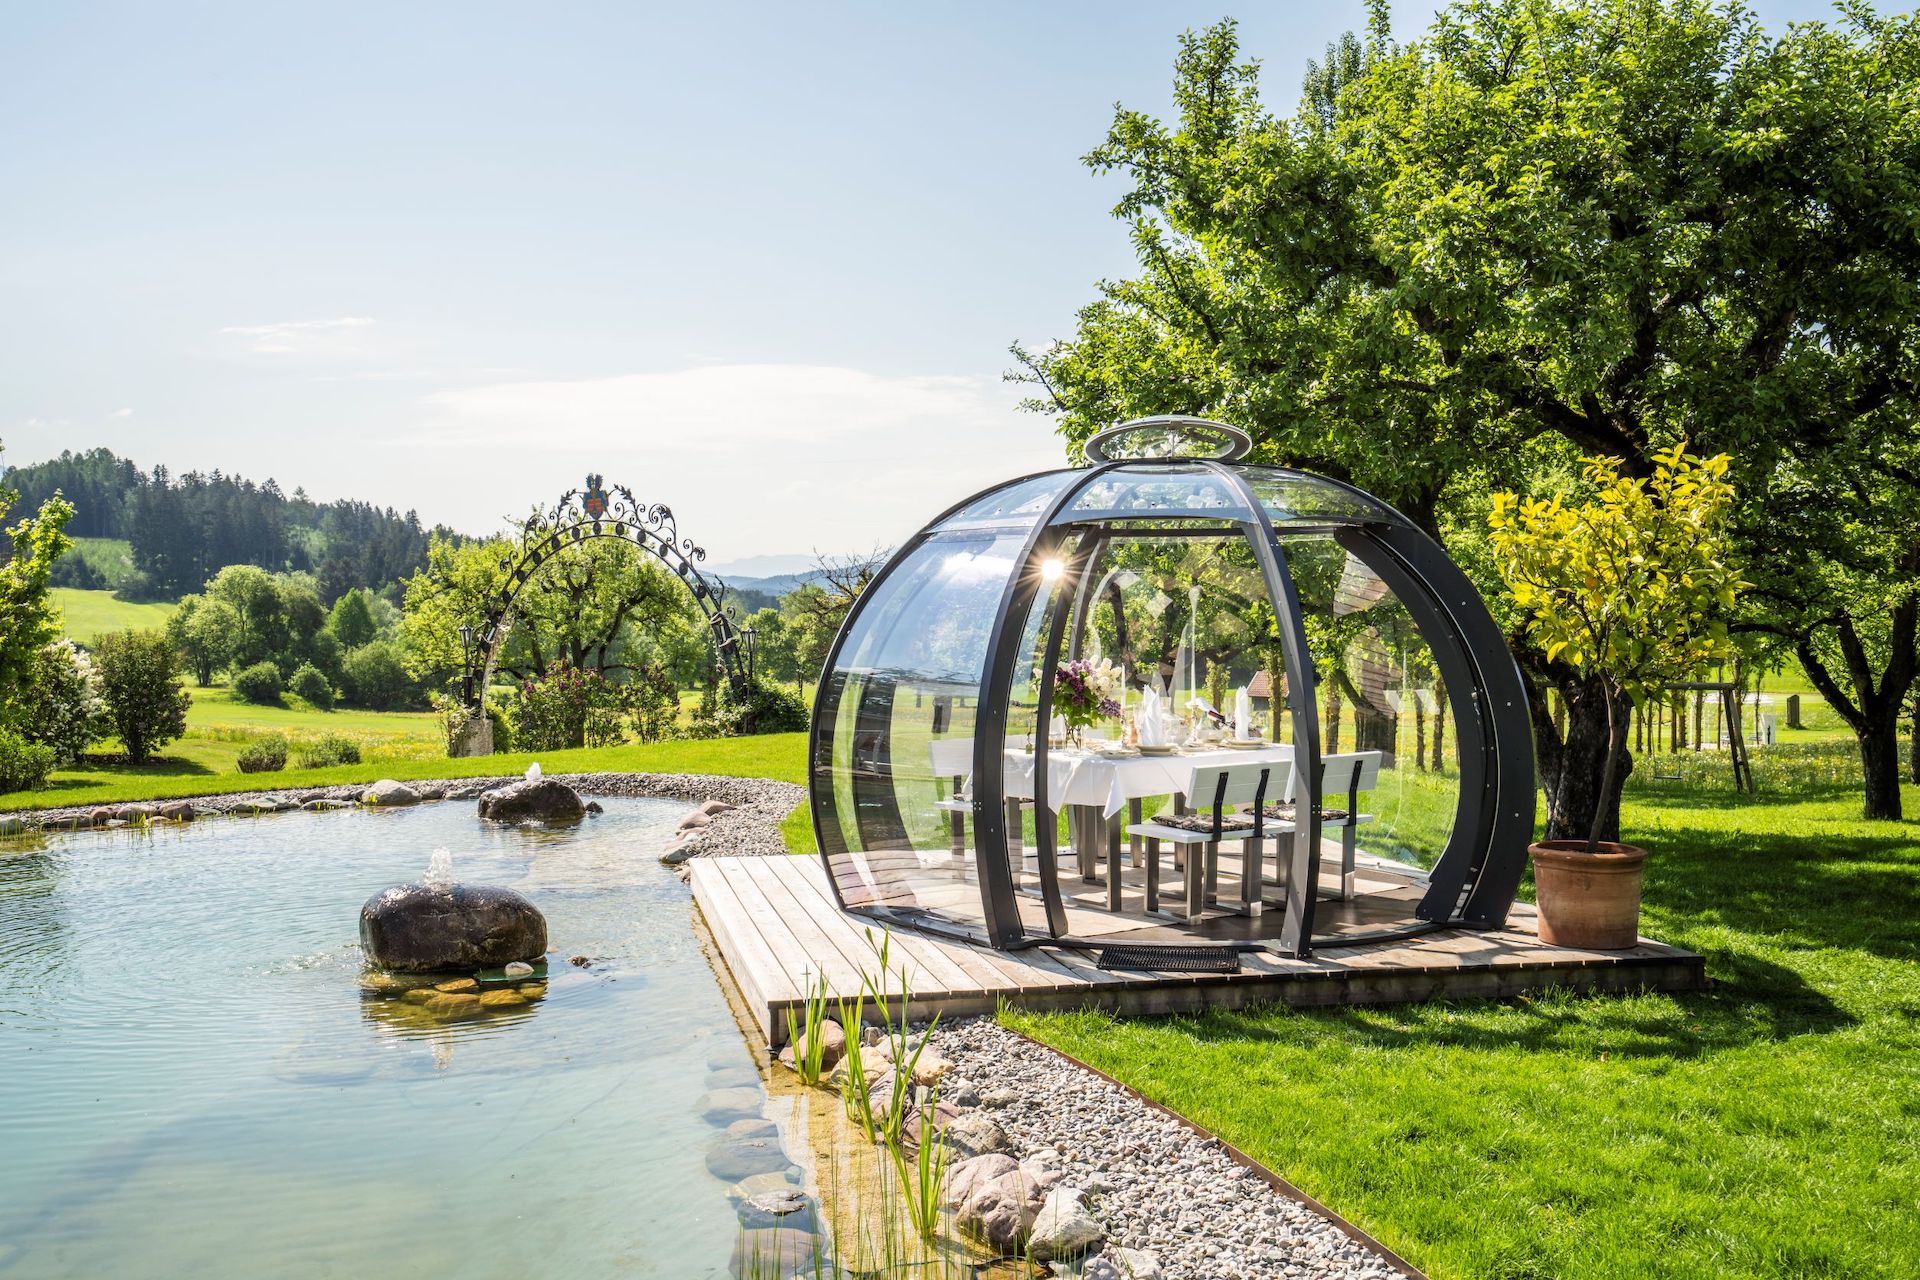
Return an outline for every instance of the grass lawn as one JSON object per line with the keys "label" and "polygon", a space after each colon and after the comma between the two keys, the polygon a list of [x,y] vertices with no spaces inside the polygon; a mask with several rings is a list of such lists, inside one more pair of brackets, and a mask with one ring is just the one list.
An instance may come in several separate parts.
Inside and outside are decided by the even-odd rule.
{"label": "grass lawn", "polygon": [[111,591],[55,588],[50,592],[61,612],[64,635],[88,645],[97,635],[128,629],[150,630],[164,627],[175,606],[167,603],[132,603],[116,599]]}
{"label": "grass lawn", "polygon": [[[1103,1069],[1223,1134],[1438,1277],[1909,1277],[1920,1273],[1920,825],[1860,821],[1858,792],[1840,786],[1744,800],[1728,788],[1637,787],[1624,814],[1628,832],[1649,848],[1644,931],[1705,953],[1715,985],[1709,993],[1294,1012],[1276,1009],[1121,1023],[1097,1014],[1009,1015],[1010,1023]],[[1920,787],[1907,787],[1907,812],[1920,812]]]}

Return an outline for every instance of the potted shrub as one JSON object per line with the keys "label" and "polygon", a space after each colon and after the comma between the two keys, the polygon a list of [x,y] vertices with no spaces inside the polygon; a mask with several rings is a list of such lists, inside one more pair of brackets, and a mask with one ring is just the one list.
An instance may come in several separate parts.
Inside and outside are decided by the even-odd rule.
{"label": "potted shrub", "polygon": [[1540,938],[1547,943],[1589,949],[1623,949],[1636,944],[1644,849],[1600,838],[1615,786],[1629,718],[1617,710],[1622,702],[1639,705],[1667,685],[1692,679],[1727,651],[1725,616],[1742,584],[1726,560],[1726,530],[1733,498],[1725,455],[1702,460],[1677,445],[1657,456],[1651,477],[1623,476],[1618,459],[1591,460],[1584,469],[1593,497],[1577,506],[1495,493],[1490,514],[1491,542],[1501,574],[1524,618],[1524,630],[1546,654],[1601,682],[1607,698],[1609,747],[1588,838],[1532,844]]}

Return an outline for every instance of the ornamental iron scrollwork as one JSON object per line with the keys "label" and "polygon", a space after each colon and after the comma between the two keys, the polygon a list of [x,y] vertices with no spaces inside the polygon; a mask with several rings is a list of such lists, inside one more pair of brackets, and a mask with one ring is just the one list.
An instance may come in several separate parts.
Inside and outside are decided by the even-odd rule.
{"label": "ornamental iron scrollwork", "polygon": [[750,653],[726,596],[725,581],[697,567],[707,558],[704,548],[679,532],[674,513],[665,503],[642,503],[626,485],[605,486],[601,474],[589,474],[584,487],[567,490],[550,508],[537,509],[517,526],[517,547],[499,560],[505,584],[488,596],[473,646],[464,654],[464,693],[470,712],[478,713],[495,671],[499,650],[512,626],[513,610],[522,591],[547,562],[566,548],[601,537],[627,541],[659,560],[687,586],[706,621],[715,657],[735,694],[744,698],[752,676]]}

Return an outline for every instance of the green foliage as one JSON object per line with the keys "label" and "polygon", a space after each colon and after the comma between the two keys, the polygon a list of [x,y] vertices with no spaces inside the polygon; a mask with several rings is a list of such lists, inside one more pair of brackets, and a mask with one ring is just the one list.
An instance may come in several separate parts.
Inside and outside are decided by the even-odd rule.
{"label": "green foliage", "polygon": [[315,769],[360,763],[362,756],[360,745],[353,739],[330,734],[314,742],[302,745],[297,752],[297,762],[300,769]]}
{"label": "green foliage", "polygon": [[236,674],[232,683],[235,693],[245,701],[264,706],[277,706],[282,704],[283,686],[279,670],[271,661],[261,661],[243,669]]}
{"label": "green foliage", "polygon": [[335,699],[335,689],[323,672],[312,664],[304,664],[294,672],[288,683],[288,690],[317,710],[327,711],[332,709]]}
{"label": "green foliage", "polygon": [[342,663],[342,689],[348,703],[377,710],[391,710],[407,705],[416,698],[416,687],[408,671],[404,654],[397,642],[375,641],[347,653]]}
{"label": "green foliage", "polygon": [[[72,545],[63,529],[74,513],[72,506],[56,496],[44,502],[36,516],[24,518],[6,530],[11,552],[0,565],[0,727],[12,723],[21,713],[21,704],[39,667],[43,649],[59,638],[59,618],[49,593],[51,569]],[[15,501],[14,492],[0,487],[0,520],[5,517]]]}
{"label": "green foliage", "polygon": [[800,696],[787,688],[757,679],[748,685],[745,695],[737,695],[729,681],[718,681],[712,710],[696,717],[693,730],[696,736],[736,736],[750,734],[800,732],[810,727],[810,707]]}
{"label": "green foliage", "polygon": [[[1329,472],[1391,499],[1473,565],[1486,524],[1470,511],[1490,488],[1543,496],[1583,457],[1618,457],[1637,476],[1678,439],[1732,459],[1735,552],[1757,579],[1742,624],[1777,628],[1832,672],[1830,699],[1859,709],[1860,733],[1884,732],[1914,674],[1920,601],[1920,405],[1920,237],[1920,174],[1909,89],[1920,77],[1920,20],[1849,4],[1841,24],[1800,23],[1770,38],[1747,9],[1686,0],[1456,0],[1418,41],[1393,44],[1378,9],[1366,40],[1341,42],[1311,71],[1298,112],[1273,113],[1231,21],[1183,37],[1175,67],[1173,121],[1122,108],[1086,163],[1127,183],[1114,213],[1131,228],[1139,272],[1101,285],[1067,341],[1014,356],[1072,446],[1123,417],[1174,411],[1210,413],[1250,430],[1256,458]],[[1551,722],[1536,725],[1545,775],[1561,768],[1561,741]],[[1538,677],[1539,655],[1526,645],[1521,666]]]}
{"label": "green foliage", "polygon": [[169,618],[166,629],[169,638],[181,652],[201,688],[208,687],[214,675],[232,662],[242,647],[244,627],[239,612],[228,599],[195,595],[185,597]]}
{"label": "green foliage", "polygon": [[69,641],[60,641],[42,648],[33,680],[23,699],[16,728],[24,740],[49,747],[53,752],[55,768],[73,763],[88,746],[111,731],[98,674],[91,659]]}
{"label": "green foliage", "polygon": [[55,767],[55,751],[44,744],[29,742],[11,730],[0,728],[0,793],[41,789],[45,786],[49,775]]}
{"label": "green foliage", "polygon": [[181,671],[177,652],[163,633],[156,631],[124,631],[98,637],[94,657],[113,727],[133,763],[146,762],[156,750],[184,733],[190,696],[179,684]]}
{"label": "green foliage", "polygon": [[1729,562],[1728,522],[1734,498],[1725,455],[1702,461],[1677,445],[1660,455],[1651,478],[1622,476],[1618,459],[1594,460],[1585,468],[1593,499],[1571,507],[1560,498],[1523,500],[1511,493],[1495,493],[1489,520],[1498,567],[1534,641],[1550,662],[1561,661],[1580,673],[1597,675],[1639,704],[1668,684],[1696,679],[1709,663],[1728,654],[1726,619],[1743,584]]}
{"label": "green foliage", "polygon": [[264,736],[251,742],[238,756],[237,765],[242,773],[278,772],[286,768],[289,748],[287,737],[277,733]]}
{"label": "green foliage", "polygon": [[371,593],[363,588],[355,588],[342,595],[334,602],[325,627],[338,643],[343,653],[372,642],[379,636],[379,627],[374,615]]}

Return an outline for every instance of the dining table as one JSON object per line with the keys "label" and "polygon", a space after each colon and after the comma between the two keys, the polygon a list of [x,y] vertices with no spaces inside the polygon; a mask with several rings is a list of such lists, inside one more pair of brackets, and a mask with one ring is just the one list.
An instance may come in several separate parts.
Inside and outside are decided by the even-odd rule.
{"label": "dining table", "polygon": [[[1116,744],[1049,747],[1046,751],[1046,808],[1053,813],[1068,812],[1070,838],[1082,880],[1092,884],[1103,861],[1114,871],[1108,877],[1110,908],[1118,910],[1121,814],[1128,823],[1140,823],[1145,798],[1172,795],[1176,811],[1185,811],[1187,789],[1194,769],[1209,766],[1291,762],[1294,754],[1292,744],[1264,742],[1254,745],[1234,746],[1212,743],[1175,747],[1163,753],[1144,752]],[[1003,757],[1005,795],[1010,803],[1036,798],[1039,753],[1022,746],[1008,746]],[[967,777],[964,794],[971,796],[972,778]],[[1139,858],[1138,840],[1132,842],[1132,856]]]}

